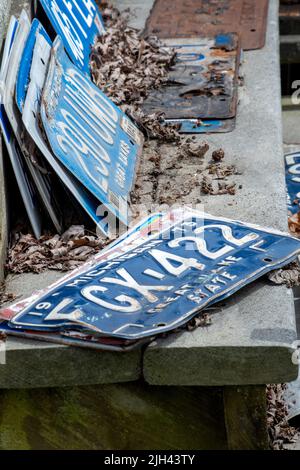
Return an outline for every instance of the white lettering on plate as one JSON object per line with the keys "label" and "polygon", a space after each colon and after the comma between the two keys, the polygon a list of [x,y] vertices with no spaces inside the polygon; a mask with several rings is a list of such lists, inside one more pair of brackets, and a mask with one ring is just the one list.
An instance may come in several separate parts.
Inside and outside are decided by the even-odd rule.
{"label": "white lettering on plate", "polygon": [[84,61],[84,49],[83,44],[75,27],[75,26],[70,19],[66,14],[62,12],[57,3],[56,0],[51,0],[51,8],[52,12],[64,35],[76,59],[83,65]]}

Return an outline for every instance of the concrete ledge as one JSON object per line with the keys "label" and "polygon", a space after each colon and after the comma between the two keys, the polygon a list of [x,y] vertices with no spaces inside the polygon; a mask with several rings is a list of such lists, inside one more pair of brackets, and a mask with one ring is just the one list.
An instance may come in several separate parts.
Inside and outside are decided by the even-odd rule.
{"label": "concrete ledge", "polygon": [[[198,329],[193,332],[186,332],[182,334],[170,335],[167,339],[156,341],[149,346],[144,357],[144,377],[148,383],[159,385],[244,385],[289,382],[297,377],[298,369],[292,362],[292,354],[295,350],[290,346],[296,338],[292,300],[292,292],[284,288],[276,288],[265,285],[261,282],[246,288],[227,302],[225,307],[221,308],[219,312],[212,315],[212,326]],[[265,298],[269,298],[272,294],[272,305],[271,310],[265,311]],[[289,307],[289,311],[282,312],[282,304]]]}
{"label": "concrete ledge", "polygon": [[0,365],[0,388],[52,387],[56,386],[81,385],[128,382],[138,380],[141,374],[141,351],[133,351],[126,354],[93,350],[85,350],[75,347],[74,348],[39,342],[19,339],[9,338],[6,344],[6,365]]}

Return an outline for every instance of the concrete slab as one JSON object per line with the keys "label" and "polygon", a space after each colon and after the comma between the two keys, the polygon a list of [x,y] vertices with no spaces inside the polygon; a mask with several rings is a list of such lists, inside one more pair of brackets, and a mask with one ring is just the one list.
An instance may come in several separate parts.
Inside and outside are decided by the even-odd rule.
{"label": "concrete slab", "polygon": [[[233,297],[218,314],[212,316],[213,325],[206,329],[199,329],[192,333],[170,335],[168,339],[158,340],[145,350],[143,371],[145,379],[151,384],[170,385],[215,385],[248,384],[291,381],[297,377],[298,368],[291,361],[291,346],[296,337],[295,317],[292,292],[283,287],[273,287],[264,282],[258,282]],[[262,50],[246,52],[244,68],[245,84],[238,109],[237,124],[234,132],[222,135],[208,135],[207,140],[212,147],[222,147],[227,157],[226,163],[234,163],[242,174],[234,180],[243,187],[233,196],[200,197],[207,212],[285,230],[287,229],[287,219],[282,141],[280,79],[278,44],[278,0],[271,0],[270,4],[266,45]]]}

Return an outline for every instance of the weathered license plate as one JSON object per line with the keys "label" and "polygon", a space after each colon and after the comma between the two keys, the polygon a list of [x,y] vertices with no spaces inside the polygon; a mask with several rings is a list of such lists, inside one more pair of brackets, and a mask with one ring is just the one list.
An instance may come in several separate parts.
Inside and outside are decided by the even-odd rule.
{"label": "weathered license plate", "polygon": [[103,34],[105,30],[100,12],[94,0],[39,0],[39,1],[56,33],[61,36],[65,47],[73,63],[83,71],[89,75],[89,60],[91,48],[94,44],[97,36]]}
{"label": "weathered license plate", "polygon": [[[3,102],[6,96],[6,103],[13,104],[11,95],[7,93],[7,76],[13,77],[16,67],[16,63],[13,70],[11,63],[11,57],[15,41],[23,34],[22,27],[25,22],[25,30],[28,17],[23,11],[20,18],[20,24],[13,16],[9,24],[3,52],[0,73],[0,126],[3,138],[12,166],[21,195],[35,236],[39,238],[41,234],[41,216],[39,203],[36,196],[36,191],[25,163],[25,159],[18,142],[14,134],[11,123],[13,121],[20,143],[20,137],[18,133],[19,125],[14,119],[14,114],[11,120],[8,117]],[[14,113],[13,107],[9,105],[8,109]],[[7,96],[10,96],[10,100],[7,100]]]}
{"label": "weathered license plate", "polygon": [[177,0],[156,0],[146,23],[145,35],[155,35],[161,38],[180,37],[192,37],[197,36],[207,37],[222,33],[236,32],[240,35],[243,49],[245,50],[262,48],[265,42],[268,8],[269,0],[191,0],[187,1]]}
{"label": "weathered license plate", "polygon": [[70,62],[64,50],[61,40],[58,36],[53,44],[48,73],[42,95],[40,114],[44,128],[53,152],[57,158],[98,201],[106,206],[106,210],[127,226],[128,220],[128,200],[134,179],[137,160],[142,149],[143,139],[141,132],[118,107]]}
{"label": "weathered license plate", "polygon": [[[21,122],[20,112],[25,114],[24,109],[25,102],[30,102],[37,116],[38,98],[36,88],[41,90],[43,86],[51,47],[51,41],[44,29],[37,19],[34,19],[31,26],[21,57],[16,79],[15,92],[15,103],[12,96],[16,119],[20,123],[18,127],[23,128],[24,120]],[[52,180],[43,158],[38,158],[34,145],[28,139],[23,130],[20,139],[23,150],[27,153],[26,162],[42,201],[56,229],[60,233],[62,230],[62,218],[61,213],[57,199],[52,188]],[[36,165],[31,161],[34,156]]]}
{"label": "weathered license plate", "polygon": [[168,74],[168,81],[158,89],[152,90],[143,104],[143,108],[148,114],[157,113],[163,113],[166,119],[191,119],[195,118],[208,119],[223,119],[235,117],[237,104],[238,74],[240,58],[240,49],[237,34],[228,34],[204,39],[195,38],[177,39],[164,39],[165,48],[173,49],[176,53],[175,61]]}
{"label": "weathered license plate", "polygon": [[[40,124],[40,107],[41,95],[44,84],[46,78],[50,55],[51,43],[47,34],[39,21],[35,19],[32,24],[31,29],[24,50],[20,65],[16,87],[16,101],[19,109],[22,113],[22,122],[28,134],[41,153],[45,158],[56,174],[72,194],[77,201],[99,228],[106,233],[105,229],[107,224],[103,221],[99,209],[99,201],[82,186],[78,180],[74,178],[54,156],[45,140]],[[56,226],[55,213],[59,214],[56,203],[54,207],[53,206],[55,199],[54,195],[46,181],[48,174],[40,175],[36,166],[32,166],[32,174],[38,187],[42,198],[51,218]],[[27,159],[28,165],[31,159]]]}
{"label": "weathered license plate", "polygon": [[287,198],[288,210],[293,214],[299,212],[300,208],[300,152],[297,152],[285,155],[286,178],[287,194]]}
{"label": "weathered license plate", "polygon": [[152,338],[147,338],[143,340],[129,340],[117,338],[101,337],[72,330],[63,332],[34,331],[12,328],[4,321],[0,322],[0,332],[1,332],[7,335],[41,341],[50,342],[57,344],[63,344],[67,346],[74,346],[86,348],[120,352],[127,352],[138,347],[141,347],[146,341],[149,342]]}
{"label": "weathered license plate", "polygon": [[123,241],[123,254],[103,260],[61,284],[33,302],[10,321],[10,326],[34,329],[57,330],[78,327],[106,335],[123,338],[134,339],[150,336],[173,329],[186,322],[207,305],[227,297],[242,287],[269,271],[285,264],[295,257],[300,250],[300,241],[280,232],[214,216],[191,210],[178,210],[165,215],[165,221],[163,230],[150,232],[139,244]]}

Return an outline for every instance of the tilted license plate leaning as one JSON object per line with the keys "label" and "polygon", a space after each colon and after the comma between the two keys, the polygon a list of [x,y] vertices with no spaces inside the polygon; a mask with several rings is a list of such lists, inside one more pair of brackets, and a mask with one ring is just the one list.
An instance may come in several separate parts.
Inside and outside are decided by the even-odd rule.
{"label": "tilted license plate leaning", "polygon": [[191,210],[177,210],[164,215],[162,223],[163,229],[150,232],[137,243],[139,235],[135,232],[135,243],[126,245],[126,237],[122,243],[122,254],[103,260],[77,275],[70,277],[33,302],[19,313],[10,319],[10,326],[34,329],[52,330],[81,328],[118,338],[136,339],[149,336],[173,329],[185,323],[207,305],[229,296],[242,287],[269,271],[285,264],[294,258],[300,250],[300,241],[283,233]]}
{"label": "tilted license plate leaning", "polygon": [[[31,26],[31,30],[24,48],[24,52],[20,64],[16,86],[16,101],[19,109],[22,113],[22,122],[31,139],[59,178],[70,191],[77,201],[99,228],[104,230],[106,223],[102,220],[101,213],[98,214],[99,206],[99,201],[82,186],[65,168],[54,156],[50,150],[48,144],[45,140],[44,134],[40,124],[40,108],[41,94],[46,78],[50,57],[50,53],[52,44],[46,32],[38,20],[34,19]],[[58,214],[57,204],[52,207],[56,199],[52,191],[50,186],[49,194],[52,196],[45,201],[46,190],[40,191],[43,200],[51,218],[56,226],[53,210],[53,207]],[[34,179],[38,189],[43,182],[47,183],[46,178],[49,176],[46,172],[40,180]],[[37,167],[34,166],[33,176],[39,176]],[[41,159],[38,164],[41,168]],[[30,158],[25,161],[30,162]]]}
{"label": "tilted license plate leaning", "polygon": [[[3,102],[6,98],[6,103],[12,104],[12,98],[11,93],[7,93],[7,79],[8,71],[11,79],[17,67],[15,63],[13,68],[11,61],[12,51],[15,43],[20,40],[20,35],[23,35],[23,28],[26,29],[28,19],[26,14],[23,10],[20,17],[20,22],[17,21],[15,17],[11,17],[8,29],[2,57],[0,72],[0,125],[2,132],[3,138],[13,169],[25,207],[27,213],[35,235],[38,239],[41,234],[41,219],[39,203],[37,199],[35,189],[30,175],[26,166],[24,157],[18,141],[20,141],[20,135],[15,135],[11,123],[13,122],[18,133],[19,124],[14,119],[14,111],[8,118]],[[7,100],[9,95],[10,100]]]}
{"label": "tilted license plate leaning", "polygon": [[[35,112],[36,119],[38,119],[38,106],[39,102],[36,88],[42,89],[44,83],[51,47],[51,41],[44,29],[37,19],[34,19],[31,26],[23,51],[16,79],[15,90],[15,100],[19,110],[22,114],[22,125],[24,124],[26,128],[24,117],[27,111],[25,104],[30,102]],[[61,234],[62,228],[62,216],[59,204],[54,191],[52,189],[52,180],[43,158],[38,158],[35,148],[28,139],[26,133],[22,132],[23,136],[22,148],[26,152],[27,156],[26,161],[35,184],[42,201],[57,231]],[[18,111],[16,110],[19,120],[21,121]],[[34,154],[35,164],[33,163],[32,158]],[[35,138],[33,143],[36,144]]]}
{"label": "tilted license plate leaning", "polygon": [[43,125],[51,147],[58,160],[76,177],[99,202],[105,205],[108,211],[126,225],[128,224],[128,198],[134,181],[136,164],[142,149],[143,139],[141,132],[119,108],[70,62],[64,50],[61,40],[58,36],[53,44],[48,73],[42,95],[40,111]]}
{"label": "tilted license plate leaning", "polygon": [[89,74],[89,60],[91,49],[95,42],[98,35],[102,35],[105,31],[104,26],[99,9],[94,0],[38,0],[42,7],[56,33],[62,37],[63,43],[73,63],[81,69],[85,73]]}
{"label": "tilted license plate leaning", "polygon": [[293,214],[299,212],[300,208],[300,152],[297,152],[285,155],[286,182],[287,190],[287,196],[288,210]]}

